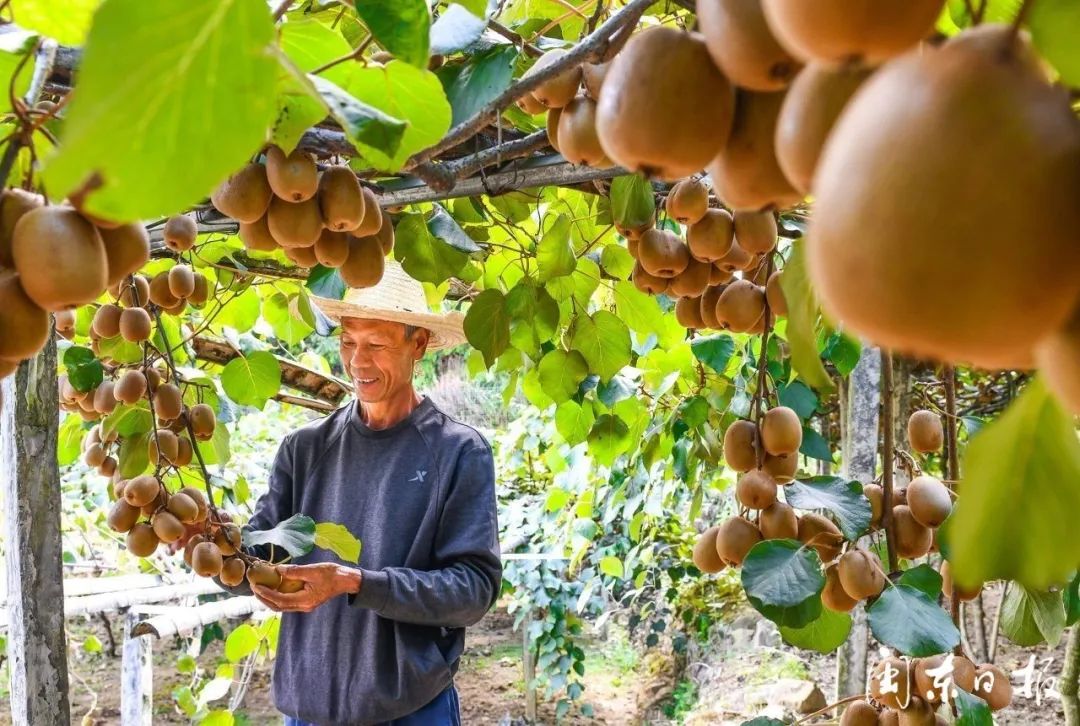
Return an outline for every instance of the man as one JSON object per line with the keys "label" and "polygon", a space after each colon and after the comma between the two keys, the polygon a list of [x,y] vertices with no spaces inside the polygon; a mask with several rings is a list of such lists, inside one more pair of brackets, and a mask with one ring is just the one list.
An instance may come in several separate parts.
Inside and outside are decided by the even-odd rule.
{"label": "man", "polygon": [[426,351],[463,342],[461,315],[435,315],[428,310],[422,287],[390,261],[381,284],[366,290],[350,289],[343,300],[314,299],[320,310],[340,326],[340,359],[357,392],[355,401],[287,436],[279,448],[270,477],[269,491],[260,498],[248,527],[265,530],[299,512],[318,522],[339,522],[362,541],[359,568],[338,563],[332,554],[320,549],[281,568],[283,577],[303,582],[302,590],[288,595],[256,585],[253,593],[270,608],[283,612],[273,683],[274,704],[286,715],[286,726],[389,723],[398,726],[459,725],[458,699],[452,681],[464,644],[464,628],[477,622],[493,604],[501,588],[501,564],[498,550],[493,458],[489,445],[475,429],[453,420],[413,389],[412,371]]}

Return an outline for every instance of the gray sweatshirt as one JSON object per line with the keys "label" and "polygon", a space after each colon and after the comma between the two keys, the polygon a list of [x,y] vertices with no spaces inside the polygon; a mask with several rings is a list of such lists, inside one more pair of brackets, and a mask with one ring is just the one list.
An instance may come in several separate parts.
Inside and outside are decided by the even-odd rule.
{"label": "gray sweatshirt", "polygon": [[[450,685],[464,647],[464,627],[476,623],[494,603],[501,589],[501,567],[497,536],[493,457],[489,445],[476,430],[452,419],[426,398],[406,419],[385,430],[371,430],[360,419],[355,402],[288,435],[281,444],[271,471],[269,491],[259,499],[249,527],[267,529],[297,513],[346,526],[363,543],[359,566],[363,580],[358,594],[332,599],[310,613],[283,613],[273,680],[273,700],[281,713],[323,726],[372,724],[395,719],[421,708]],[[293,564],[338,561],[332,553],[318,548]]]}

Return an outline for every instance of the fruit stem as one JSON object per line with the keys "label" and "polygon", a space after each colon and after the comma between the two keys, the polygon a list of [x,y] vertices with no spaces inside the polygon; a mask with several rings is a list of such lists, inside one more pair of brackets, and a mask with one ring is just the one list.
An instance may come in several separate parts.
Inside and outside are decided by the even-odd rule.
{"label": "fruit stem", "polygon": [[[765,319],[765,326],[762,334],[760,351],[758,363],[758,382],[754,397],[754,417],[756,425],[760,433],[763,414],[763,403],[765,396],[767,361],[767,348],[769,340],[769,334],[773,323],[771,311],[766,297],[763,314]],[[763,468],[765,454],[760,434],[755,437],[755,448],[757,456],[757,468]],[[772,256],[769,256],[766,278],[772,274],[774,266]]]}
{"label": "fruit stem", "polygon": [[881,397],[883,441],[882,460],[882,526],[885,531],[890,573],[897,572],[899,568],[895,544],[895,534],[892,513],[893,489],[894,444],[893,405],[894,396],[892,356],[888,350],[881,349],[881,379],[882,393]]}
{"label": "fruit stem", "polygon": [[[954,492],[954,482],[960,479],[957,439],[958,432],[956,422],[956,372],[954,366],[945,366],[942,374],[945,392],[945,455],[942,465],[950,493]],[[950,595],[951,618],[958,627],[960,622],[960,598]],[[963,655],[962,643],[956,645],[955,655]]]}
{"label": "fruit stem", "polygon": [[[163,459],[158,438],[158,423],[153,401],[153,392],[149,384],[149,377],[146,373],[149,365],[148,360],[148,354],[150,346],[149,339],[141,344],[143,355],[142,372],[147,381],[146,396],[151,417],[152,434],[158,453],[158,460],[155,466],[155,477],[159,477]],[[134,274],[129,274],[126,279],[126,283],[129,287],[133,307],[140,307],[150,302],[140,300],[138,288],[134,281]]]}
{"label": "fruit stem", "polygon": [[1024,0],[1011,26],[1010,33],[1010,46],[1014,43],[1021,27],[1036,0]]}

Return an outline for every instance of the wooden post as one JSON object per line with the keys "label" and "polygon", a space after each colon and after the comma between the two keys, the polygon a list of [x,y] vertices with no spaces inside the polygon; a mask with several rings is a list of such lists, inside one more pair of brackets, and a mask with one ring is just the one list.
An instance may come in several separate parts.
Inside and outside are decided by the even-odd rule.
{"label": "wooden post", "polygon": [[132,609],[125,615],[124,640],[122,650],[121,679],[121,726],[150,726],[152,722],[153,667],[152,658],[152,639],[148,636],[134,636],[131,632],[141,619],[136,609]]}
{"label": "wooden post", "polygon": [[531,641],[530,628],[533,621],[531,608],[523,621],[523,645],[522,656],[526,704],[525,718],[528,723],[535,723],[537,715],[537,696],[535,680],[535,664],[533,648]]}
{"label": "wooden post", "polygon": [[2,382],[3,408],[0,441],[5,507],[5,539],[7,578],[8,640],[11,715],[14,723],[34,726],[70,723],[62,564],[60,479],[57,458],[58,420],[57,351],[53,337],[38,355],[20,364],[16,372]]}

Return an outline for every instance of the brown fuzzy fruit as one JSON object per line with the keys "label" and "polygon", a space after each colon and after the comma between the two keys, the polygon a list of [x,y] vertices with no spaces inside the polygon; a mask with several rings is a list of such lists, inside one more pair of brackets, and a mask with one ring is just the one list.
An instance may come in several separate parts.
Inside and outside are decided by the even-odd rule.
{"label": "brown fuzzy fruit", "polygon": [[714,573],[722,571],[726,565],[717,551],[716,545],[717,535],[720,528],[716,525],[704,531],[696,541],[693,551],[693,562],[698,569],[705,573]]}
{"label": "brown fuzzy fruit", "polygon": [[211,194],[211,201],[218,210],[241,223],[252,223],[264,215],[270,203],[272,192],[268,180],[265,166],[256,162],[251,162],[229,177]]}
{"label": "brown fuzzy fruit", "polygon": [[237,554],[241,546],[242,540],[241,530],[237,525],[230,523],[224,523],[214,535],[213,540],[223,554],[228,556]]}
{"label": "brown fuzzy fruit", "polygon": [[12,242],[14,228],[17,223],[27,212],[40,207],[44,204],[44,198],[40,195],[17,188],[4,189],[0,194],[0,266],[7,267],[13,267]]}
{"label": "brown fuzzy fruit", "polygon": [[832,565],[825,568],[826,581],[821,594],[821,599],[823,606],[835,612],[849,612],[858,604],[858,600],[851,597],[842,586],[839,578],[837,565]]}
{"label": "brown fuzzy fruit", "polygon": [[687,297],[700,298],[708,287],[712,267],[710,263],[700,261],[695,258],[691,257],[686,268],[672,279],[670,285],[670,294],[680,297]]}
{"label": "brown fuzzy fruit", "polygon": [[[276,589],[279,593],[290,594],[298,592],[304,589],[304,582],[305,581],[281,576],[281,580]],[[281,568],[274,568],[278,570],[279,576],[281,573]]]}
{"label": "brown fuzzy fruit", "polygon": [[708,209],[699,220],[690,224],[687,230],[687,243],[690,253],[697,259],[710,262],[715,262],[724,258],[732,247],[734,231],[732,215],[728,211],[721,209]]}
{"label": "brown fuzzy fruit", "polygon": [[787,208],[799,202],[803,196],[791,186],[778,165],[774,149],[774,139],[777,118],[785,96],[784,92],[760,93],[740,89],[737,94],[733,126],[725,147],[707,168],[719,198],[731,209],[752,211]]}
{"label": "brown fuzzy fruit", "polygon": [[778,229],[775,215],[771,212],[736,211],[733,216],[734,237],[741,248],[754,255],[765,255],[775,249],[777,242]]}
{"label": "brown fuzzy fruit", "polygon": [[[1080,188],[1080,130],[1065,94],[1045,81],[1006,45],[993,52],[979,45],[949,44],[925,53],[911,52],[877,71],[849,103],[825,146],[815,179],[816,202],[807,240],[808,270],[825,312],[876,343],[917,356],[964,363],[987,368],[1025,368],[1031,366],[1033,346],[1064,323],[1080,295],[1080,249],[1075,232],[1080,226],[1080,212],[1075,190]],[[990,178],[1008,167],[1025,171],[1006,190]],[[945,138],[966,139],[961,146],[942,145]],[[912,294],[911,279],[919,279],[919,294]]]}
{"label": "brown fuzzy fruit", "polygon": [[910,702],[907,707],[898,712],[898,726],[935,726],[936,719],[933,706],[918,697],[912,696]]}
{"label": "brown fuzzy fruit", "polygon": [[765,307],[765,300],[764,289],[746,280],[736,280],[729,284],[719,298],[717,306],[717,316],[723,326],[735,332],[748,332],[754,329],[764,317]]}
{"label": "brown fuzzy fruit", "polygon": [[182,537],[185,531],[185,527],[177,517],[168,511],[163,510],[157,512],[154,516],[152,522],[153,531],[157,537],[161,542],[170,543],[176,541]]}
{"label": "brown fuzzy fruit", "polygon": [[127,276],[139,270],[150,259],[150,248],[149,235],[145,227],[139,223],[130,223],[111,229],[99,229],[106,255],[108,272],[107,279],[109,287],[120,282]]}
{"label": "brown fuzzy fruit", "polygon": [[768,26],[759,0],[711,0],[697,5],[697,16],[699,28],[703,35],[710,54],[717,65],[736,86],[759,91],[776,91],[785,88],[798,71],[800,64],[777,42]]}
{"label": "brown fuzzy fruit", "polygon": [[382,215],[382,223],[377,233],[373,235],[379,243],[384,255],[388,255],[393,251],[395,243],[395,230],[392,221],[388,215]]}
{"label": "brown fuzzy fruit", "polygon": [[356,229],[352,231],[353,236],[362,237],[376,234],[382,228],[383,224],[384,214],[372,189],[363,186],[362,191],[365,202],[365,212],[364,217],[361,223]]}
{"label": "brown fuzzy fruit", "polygon": [[610,168],[613,164],[606,156],[600,144],[596,131],[596,102],[586,96],[579,96],[571,101],[560,111],[557,134],[559,142],[559,150],[566,159],[573,164],[582,164],[597,168]]}
{"label": "brown fuzzy fruit", "polygon": [[213,542],[203,541],[194,547],[191,554],[191,568],[197,574],[204,577],[212,577],[219,574],[223,566],[223,561],[221,552]]}
{"label": "brown fuzzy fruit", "polygon": [[111,413],[115,410],[117,403],[114,393],[115,384],[111,381],[103,381],[95,390],[93,400],[93,406],[95,411],[102,414],[107,414]]}
{"label": "brown fuzzy fruit", "polygon": [[908,421],[907,430],[909,443],[913,451],[924,453],[940,451],[943,445],[944,433],[940,417],[931,411],[923,410],[913,412]]}
{"label": "brown fuzzy fruit", "polygon": [[210,283],[206,276],[199,272],[194,272],[194,288],[192,292],[188,297],[188,302],[192,305],[199,307],[206,303],[210,294]]}
{"label": "brown fuzzy fruit", "polygon": [[840,726],[878,726],[878,713],[876,709],[866,701],[857,701],[848,705],[844,711],[840,721]]}
{"label": "brown fuzzy fruit", "polygon": [[169,288],[168,277],[168,273],[163,271],[154,276],[151,280],[149,286],[149,301],[163,308],[170,308],[178,304],[179,299],[173,296]]}
{"label": "brown fuzzy fruit", "polygon": [[373,237],[349,237],[349,253],[346,260],[339,269],[339,273],[346,284],[354,288],[363,288],[375,286],[382,278],[385,267],[385,259],[378,241]]}
{"label": "brown fuzzy fruit", "polygon": [[205,441],[212,438],[216,424],[216,418],[212,407],[204,403],[200,403],[191,407],[188,413],[188,418],[195,436],[199,440]]}
{"label": "brown fuzzy fruit", "polygon": [[179,443],[176,434],[167,429],[158,429],[155,436],[151,436],[148,440],[147,445],[148,456],[151,464],[156,465],[163,460],[170,463],[174,462],[177,456]]}
{"label": "brown fuzzy fruit", "polygon": [[679,324],[688,329],[701,329],[705,327],[704,321],[701,316],[700,305],[700,298],[694,297],[681,297],[676,301],[675,310],[676,318]]}
{"label": "brown fuzzy fruit", "polygon": [[0,275],[0,330],[4,331],[0,338],[0,357],[14,361],[28,358],[34,355],[44,346],[49,334],[49,315],[27,296],[20,283],[20,276],[11,270],[1,270]]}
{"label": "brown fuzzy fruit", "polygon": [[743,270],[753,264],[755,257],[741,247],[737,242],[733,241],[730,247],[725,255],[716,261],[715,265],[722,270],[730,274],[738,270]]}
{"label": "brown fuzzy fruit", "polygon": [[193,499],[186,494],[178,492],[169,496],[166,505],[166,509],[181,522],[185,524],[190,524],[195,523],[198,519],[199,510],[197,505]]}
{"label": "brown fuzzy fruit", "polygon": [[668,193],[665,203],[665,207],[668,215],[683,225],[695,225],[708,213],[709,201],[709,188],[701,179],[685,179],[675,184]]}
{"label": "brown fuzzy fruit", "polygon": [[872,513],[871,526],[874,527],[880,525],[883,508],[883,491],[881,486],[876,484],[868,484],[863,487],[863,494],[869,500],[871,507],[871,515]]}
{"label": "brown fuzzy fruit", "polygon": [[550,109],[547,114],[546,119],[546,132],[549,143],[555,151],[560,152],[558,133],[559,121],[562,109]]}
{"label": "brown fuzzy fruit", "polygon": [[148,312],[143,308],[138,307],[134,308],[125,308],[122,312],[119,319],[119,333],[126,341],[140,343],[149,339],[152,333],[152,322]]}
{"label": "brown fuzzy fruit", "polygon": [[870,676],[870,695],[877,701],[890,708],[898,709],[903,705],[908,705],[911,694],[911,673],[907,662],[903,659],[894,657],[883,660],[876,664]]}
{"label": "brown fuzzy fruit", "polygon": [[773,504],[761,511],[758,524],[764,539],[797,539],[798,533],[798,518],[793,507],[777,499]]}
{"label": "brown fuzzy fruit", "polygon": [[581,66],[582,74],[582,84],[588,97],[594,100],[599,100],[601,89],[605,80],[610,66],[610,62],[603,63],[586,63]]}
{"label": "brown fuzzy fruit", "polygon": [[138,557],[148,557],[153,554],[159,544],[159,540],[152,526],[147,523],[137,523],[127,532],[126,541],[126,546],[129,552]]}
{"label": "brown fuzzy fruit", "polygon": [[723,269],[718,264],[714,264],[712,273],[710,277],[710,284],[719,287],[724,285],[734,279],[733,273]]}
{"label": "brown fuzzy fruit", "polygon": [[240,223],[238,234],[246,249],[253,251],[273,252],[280,246],[271,233],[268,226],[267,215],[264,215],[252,223]]}
{"label": "brown fuzzy fruit", "polygon": [[118,499],[112,505],[107,516],[107,523],[112,530],[119,533],[125,533],[131,530],[138,520],[141,514],[140,508],[132,506],[122,499]]}
{"label": "brown fuzzy fruit", "polygon": [[878,726],[900,726],[899,715],[899,711],[887,708],[880,712]]}
{"label": "brown fuzzy fruit", "polygon": [[[970,660],[962,656],[952,656],[949,661],[951,668],[947,674],[939,672],[931,674],[931,671],[940,671],[946,660],[946,655],[937,655],[916,660],[912,669],[913,677],[914,694],[925,701],[932,704],[940,703],[943,699],[943,688],[935,684],[935,680],[942,681],[947,678],[953,687],[971,693],[975,683],[976,669]],[[948,700],[954,700],[951,691],[948,695]]]}
{"label": "brown fuzzy fruit", "polygon": [[39,307],[47,311],[55,311],[74,308],[92,302],[108,287],[108,261],[101,235],[93,225],[70,207],[50,206],[34,209],[23,215],[15,226],[12,238],[12,256],[23,289],[28,297]]}
{"label": "brown fuzzy fruit", "polygon": [[935,528],[941,525],[952,511],[952,501],[949,491],[939,479],[926,475],[921,475],[912,480],[907,487],[907,503],[915,520],[926,527]]}
{"label": "brown fuzzy fruit", "polygon": [[862,549],[852,549],[842,555],[837,565],[839,578],[844,589],[850,596],[858,600],[862,600],[880,595],[886,584],[886,579],[876,556]]}
{"label": "brown fuzzy fruit", "polygon": [[762,0],[765,16],[778,41],[798,58],[835,65],[848,64],[858,60],[864,65],[876,65],[906,50],[931,33],[944,4],[944,0],[850,0],[808,4],[802,0]]}
{"label": "brown fuzzy fruit", "polygon": [[638,260],[644,269],[652,275],[665,278],[673,278],[687,268],[690,258],[690,253],[687,247],[677,235],[666,230],[654,228],[642,234],[638,242]]}
{"label": "brown fuzzy fruit", "polygon": [[271,202],[267,215],[267,227],[276,242],[283,248],[308,247],[315,243],[324,228],[317,198],[309,198],[303,202],[292,203],[276,197]]}
{"label": "brown fuzzy fruit", "polygon": [[811,64],[801,71],[788,90],[777,121],[775,135],[775,152],[778,163],[787,178],[796,189],[805,194],[812,189],[813,177],[823,147],[840,113],[872,71],[865,68],[831,68],[821,64]]}
{"label": "brown fuzzy fruit", "polygon": [[[575,66],[544,82],[532,92],[533,97],[546,108],[562,108],[571,102],[575,95],[582,76],[581,67]],[[556,62],[566,55],[567,51],[563,49],[553,49],[544,53],[525,74],[525,78],[539,72]]]}
{"label": "brown fuzzy fruit", "polygon": [[780,485],[786,485],[792,482],[796,477],[798,466],[798,455],[787,455],[775,456],[766,454],[762,468]]}
{"label": "brown fuzzy fruit", "polygon": [[166,421],[171,421],[179,417],[183,409],[183,402],[180,390],[173,383],[163,383],[157,387],[154,397],[154,410],[159,419]]}
{"label": "brown fuzzy fruit", "polygon": [[777,484],[770,476],[760,469],[753,469],[740,477],[736,486],[736,496],[740,503],[747,508],[759,510],[767,508],[776,502],[777,492]]}
{"label": "brown fuzzy fruit", "polygon": [[130,479],[124,489],[124,499],[130,506],[140,508],[150,504],[157,498],[161,490],[161,483],[154,477],[147,474]]}
{"label": "brown fuzzy fruit", "polygon": [[200,490],[193,487],[184,487],[179,492],[188,496],[195,502],[199,509],[199,513],[197,521],[203,521],[207,518],[208,512],[208,504],[204,493]]}
{"label": "brown fuzzy fruit", "polygon": [[114,387],[113,392],[118,401],[128,404],[133,404],[140,400],[146,393],[146,380],[144,375],[138,370],[128,370],[119,378]]}
{"label": "brown fuzzy fruit", "polygon": [[762,443],[767,453],[775,456],[797,454],[802,443],[802,423],[797,413],[791,408],[784,406],[779,406],[766,411],[761,424],[761,433]]}
{"label": "brown fuzzy fruit", "polygon": [[102,338],[110,338],[114,337],[120,333],[120,322],[122,310],[119,306],[112,304],[104,304],[97,308],[91,323],[91,330]]}
{"label": "brown fuzzy fruit", "polygon": [[706,328],[717,330],[722,326],[716,315],[716,306],[720,296],[723,291],[723,287],[719,285],[710,285],[702,295],[700,299],[700,310],[702,318]]}
{"label": "brown fuzzy fruit", "polygon": [[530,91],[516,101],[516,105],[523,111],[530,116],[539,114],[545,111],[546,107],[537,100]]}
{"label": "brown fuzzy fruit", "polygon": [[1038,344],[1035,350],[1035,359],[1045,384],[1057,398],[1065,409],[1076,415],[1080,415],[1080,304],[1070,319],[1062,329],[1050,335]]}
{"label": "brown fuzzy fruit", "polygon": [[802,515],[799,520],[798,538],[801,543],[814,548],[823,562],[830,562],[839,556],[843,537],[838,527],[833,522],[822,515],[811,512]]}
{"label": "brown fuzzy fruit", "polygon": [[768,303],[770,311],[776,315],[785,316],[789,313],[786,298],[784,294],[781,282],[782,271],[775,271],[769,277],[765,285],[766,299]]}
{"label": "brown fuzzy fruit", "polygon": [[191,217],[184,215],[174,215],[167,220],[163,232],[163,241],[168,248],[175,252],[184,252],[190,250],[196,241],[198,231],[196,221]]}
{"label": "brown fuzzy fruit", "polygon": [[284,255],[292,262],[299,267],[306,268],[314,268],[319,262],[314,250],[314,245],[306,247],[287,247],[283,248]]}
{"label": "brown fuzzy fruit", "polygon": [[651,295],[657,295],[666,291],[670,283],[669,279],[651,275],[642,268],[640,262],[636,262],[632,274],[631,278],[635,286],[639,290]]}
{"label": "brown fuzzy fruit", "polygon": [[902,558],[913,559],[926,555],[932,543],[932,533],[930,529],[917,521],[912,514],[911,509],[906,505],[898,505],[893,507],[893,527],[895,534],[896,551]]}
{"label": "brown fuzzy fruit", "polygon": [[759,529],[751,522],[743,517],[735,516],[726,520],[721,524],[716,537],[718,554],[728,563],[735,566],[741,565],[746,555],[753,546],[762,540],[762,535]]}
{"label": "brown fuzzy fruit", "polygon": [[183,560],[190,568],[192,564],[192,553],[195,547],[202,543],[207,541],[206,537],[201,534],[193,534],[187,541],[183,550]]}
{"label": "brown fuzzy fruit", "polygon": [[173,296],[179,299],[188,297],[194,290],[194,273],[191,267],[185,264],[177,264],[168,271],[168,275],[169,289]]}
{"label": "brown fuzzy fruit", "polygon": [[177,467],[182,467],[187,466],[191,463],[194,453],[192,445],[187,436],[178,436],[178,448],[176,457],[172,462]]}
{"label": "brown fuzzy fruit", "polygon": [[252,564],[248,567],[247,578],[250,585],[261,585],[273,589],[277,589],[281,582],[281,576],[277,569],[268,563],[259,561]]}
{"label": "brown fuzzy fruit", "polygon": [[323,172],[319,181],[318,198],[322,218],[327,229],[340,232],[354,230],[362,223],[365,213],[365,199],[357,177],[347,166],[331,166]]}
{"label": "brown fuzzy fruit", "polygon": [[1007,707],[1012,701],[1012,687],[1008,675],[1000,668],[991,664],[982,664],[976,669],[975,686],[973,693],[986,701],[992,711],[999,711]]}
{"label": "brown fuzzy fruit", "polygon": [[951,600],[955,591],[957,599],[964,601],[972,601],[981,593],[983,584],[979,583],[972,587],[965,587],[957,585],[953,580],[951,569],[951,565],[947,560],[943,560],[941,565],[940,572],[942,579],[942,591],[945,596]]}
{"label": "brown fuzzy fruit", "polygon": [[[597,108],[597,132],[608,159],[630,170],[666,180],[676,180],[700,171],[723,149],[731,126],[734,108],[734,95],[730,82],[712,62],[700,35],[668,27],[654,27],[635,35],[611,63]],[[693,112],[688,112],[687,99],[694,99]]]}
{"label": "brown fuzzy fruit", "polygon": [[746,420],[739,420],[732,423],[725,431],[723,449],[724,460],[734,470],[740,472],[748,472],[757,466],[756,442],[758,433],[756,423]]}
{"label": "brown fuzzy fruit", "polygon": [[278,146],[270,146],[266,153],[266,174],[270,188],[279,199],[292,203],[306,202],[314,197],[318,189],[318,173],[315,163],[310,154],[299,149],[294,149],[288,156]]}
{"label": "brown fuzzy fruit", "polygon": [[233,557],[224,560],[219,576],[221,583],[228,587],[235,587],[241,584],[244,580],[246,573],[246,566],[240,558]]}
{"label": "brown fuzzy fruit", "polygon": [[319,263],[327,267],[336,268],[341,266],[347,258],[349,250],[348,235],[344,232],[336,232],[325,228],[315,242],[313,250]]}
{"label": "brown fuzzy fruit", "polygon": [[119,295],[116,296],[120,304],[126,307],[134,307],[145,306],[149,301],[150,284],[148,280],[144,275],[136,274],[131,277],[130,283],[126,281],[122,282],[119,287]]}

